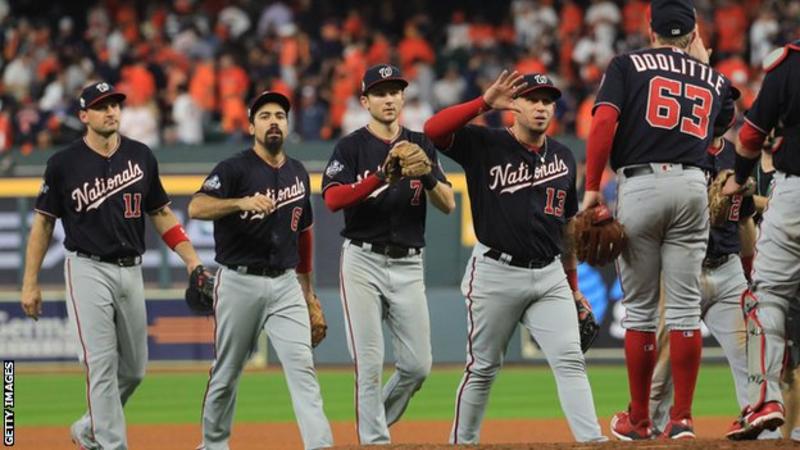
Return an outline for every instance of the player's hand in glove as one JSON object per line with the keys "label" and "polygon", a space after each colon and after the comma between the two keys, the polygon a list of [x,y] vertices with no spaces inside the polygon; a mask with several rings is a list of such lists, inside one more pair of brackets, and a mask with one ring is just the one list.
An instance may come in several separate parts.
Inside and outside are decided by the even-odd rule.
{"label": "player's hand in glove", "polygon": [[214,313],[213,304],[213,295],[215,280],[214,276],[201,265],[197,265],[191,273],[189,279],[189,285],[185,292],[185,300],[190,309],[199,314],[210,315]]}
{"label": "player's hand in glove", "polygon": [[596,321],[588,301],[584,295],[579,291],[573,292],[579,323],[579,331],[581,350],[585,353],[592,345],[599,333],[600,328]]}
{"label": "player's hand in glove", "polygon": [[628,242],[622,224],[615,220],[607,206],[602,203],[584,210],[577,214],[574,220],[574,242],[577,259],[593,266],[602,266],[611,262],[619,256]]}
{"label": "player's hand in glove", "polygon": [[309,317],[311,329],[311,339],[312,347],[316,347],[326,337],[327,325],[320,302],[316,294],[312,294],[306,296],[306,300],[309,313]]}
{"label": "player's hand in glove", "polygon": [[400,141],[390,150],[390,154],[394,156],[400,169],[400,174],[404,177],[415,178],[423,176],[431,172],[432,165],[430,160],[424,150],[417,144],[407,141]]}
{"label": "player's hand in glove", "polygon": [[[732,204],[732,197],[724,192],[726,184],[730,181],[734,179],[734,170],[721,170],[711,183],[708,190],[708,198],[710,221],[710,226],[722,226],[727,222]],[[733,195],[751,196],[755,191],[755,182],[752,178],[748,178],[747,182],[743,185],[739,187]]]}

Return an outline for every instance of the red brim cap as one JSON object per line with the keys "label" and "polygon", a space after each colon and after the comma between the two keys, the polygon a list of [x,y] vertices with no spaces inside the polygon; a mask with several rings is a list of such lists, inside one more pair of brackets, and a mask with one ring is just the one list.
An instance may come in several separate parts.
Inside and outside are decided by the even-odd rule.
{"label": "red brim cap", "polygon": [[527,95],[536,90],[545,89],[551,91],[553,95],[553,100],[559,99],[562,95],[560,90],[554,86],[548,85],[536,85],[527,88],[519,93],[518,92],[517,97],[522,97]]}
{"label": "red brim cap", "polygon": [[88,109],[97,104],[108,100],[116,98],[116,100],[120,103],[127,99],[126,95],[120,92],[109,92],[98,96],[91,100],[90,103],[80,109]]}
{"label": "red brim cap", "polygon": [[405,89],[409,83],[404,79],[400,77],[389,77],[391,78],[380,79],[373,82],[368,85],[362,86],[362,94],[366,94],[368,90],[382,83],[391,82],[395,82],[401,84],[401,89]]}

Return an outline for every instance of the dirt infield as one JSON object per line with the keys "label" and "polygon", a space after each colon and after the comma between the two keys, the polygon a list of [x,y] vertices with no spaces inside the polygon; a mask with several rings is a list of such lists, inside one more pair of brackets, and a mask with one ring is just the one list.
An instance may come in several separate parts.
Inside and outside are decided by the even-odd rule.
{"label": "dirt infield", "polygon": [[[580,445],[572,443],[565,420],[552,420],[497,420],[485,422],[482,434],[482,446],[468,448],[515,449],[616,448],[622,444],[615,441],[602,445]],[[714,449],[759,449],[792,448],[800,449],[800,445],[788,440],[778,441],[764,441],[737,443],[719,439],[731,422],[726,418],[703,418],[696,421],[696,427],[700,439],[695,442],[670,442],[652,441],[623,445],[646,449],[675,448]],[[263,424],[242,423],[234,425],[231,447],[237,450],[278,450],[302,448],[298,431],[294,423]],[[199,442],[200,434],[199,425],[136,425],[128,427],[130,449],[186,450],[195,448]],[[384,450],[454,448],[445,444],[451,423],[442,421],[410,421],[396,425],[391,430],[394,445],[376,447]],[[19,427],[17,431],[17,442],[14,448],[25,449],[74,450],[75,446],[70,444],[68,427]],[[350,422],[337,422],[332,424],[337,448],[348,449],[357,447],[354,424]],[[608,420],[603,420],[603,427],[607,434]]]}

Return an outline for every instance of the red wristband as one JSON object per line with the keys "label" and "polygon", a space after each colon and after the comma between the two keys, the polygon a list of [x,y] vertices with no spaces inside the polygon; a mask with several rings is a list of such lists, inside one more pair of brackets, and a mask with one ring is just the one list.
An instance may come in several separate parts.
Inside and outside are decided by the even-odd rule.
{"label": "red wristband", "polygon": [[568,283],[572,291],[575,292],[579,290],[578,284],[578,280],[577,269],[565,270],[567,278]]}
{"label": "red wristband", "polygon": [[189,241],[189,238],[181,224],[177,224],[162,234],[162,239],[170,249],[174,250],[177,245],[184,241]]}

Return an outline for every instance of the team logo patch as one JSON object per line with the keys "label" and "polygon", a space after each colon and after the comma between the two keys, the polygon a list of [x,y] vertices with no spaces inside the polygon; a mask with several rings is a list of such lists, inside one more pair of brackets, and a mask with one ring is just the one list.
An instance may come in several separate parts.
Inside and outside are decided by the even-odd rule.
{"label": "team logo patch", "polygon": [[107,83],[104,82],[102,83],[97,84],[96,89],[102,93],[109,91],[110,87]]}
{"label": "team logo patch", "polygon": [[535,77],[535,81],[539,84],[547,84],[548,82],[548,80],[546,76],[542,75],[536,75]]}
{"label": "team logo patch", "polygon": [[344,170],[344,165],[340,162],[337,160],[333,160],[326,169],[327,170],[325,172],[327,176],[332,178],[343,170]]}
{"label": "team logo patch", "polygon": [[221,187],[221,182],[218,175],[215,174],[207,179],[204,183],[203,185],[204,189],[211,190],[219,190]]}
{"label": "team logo patch", "polygon": [[385,66],[381,68],[380,67],[379,72],[380,76],[385,79],[391,76],[392,76],[393,71],[391,67],[389,66]]}

